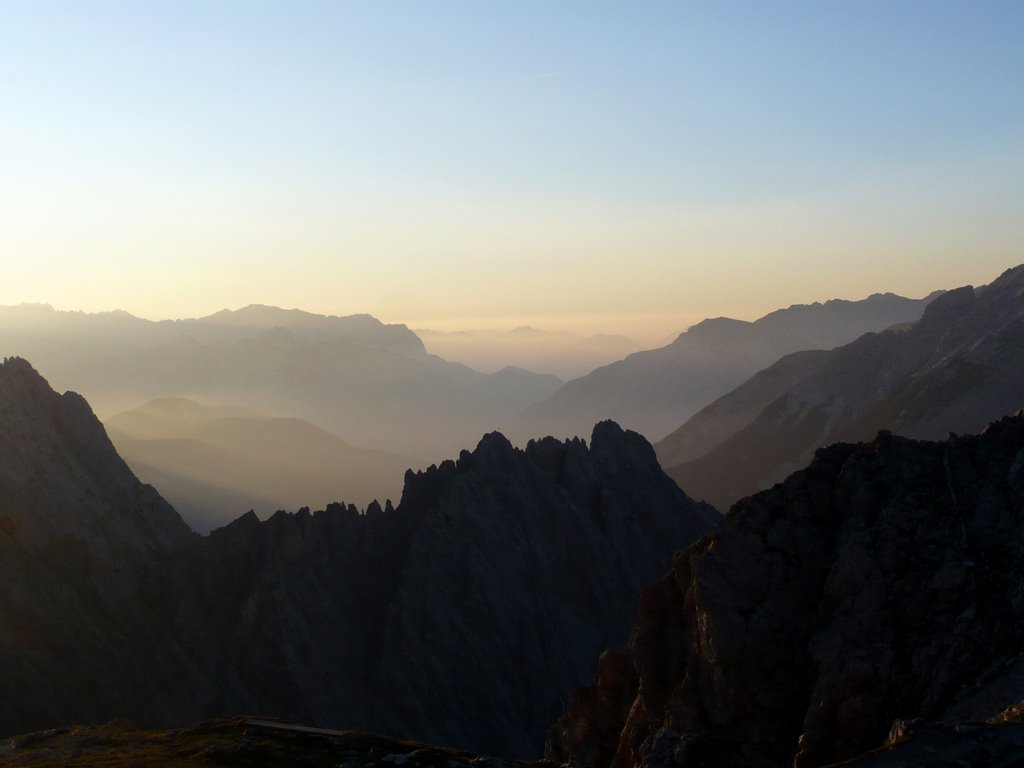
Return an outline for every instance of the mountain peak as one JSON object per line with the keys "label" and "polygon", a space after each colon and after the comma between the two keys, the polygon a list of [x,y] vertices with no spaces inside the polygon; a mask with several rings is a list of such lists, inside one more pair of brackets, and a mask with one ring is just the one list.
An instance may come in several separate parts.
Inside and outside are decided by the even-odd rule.
{"label": "mountain peak", "polygon": [[4,357],[2,365],[0,365],[0,369],[9,375],[18,375],[18,374],[30,376],[34,375],[42,381],[42,378],[35,369],[28,361],[20,357],[14,356],[12,357]]}
{"label": "mountain peak", "polygon": [[[716,766],[815,766],[839,764],[883,744],[895,716],[932,718],[948,722],[982,722],[1020,701],[1021,630],[1017,598],[1024,560],[1019,535],[1024,486],[1021,456],[1024,416],[1001,418],[982,433],[927,442],[882,433],[869,443],[835,443],[819,451],[807,466],[771,488],[741,500],[711,532],[676,557],[669,572],[642,596],[628,655],[608,654],[600,659],[596,685],[580,688],[562,719],[549,733],[549,759],[584,766],[656,765],[697,761],[710,753]],[[922,756],[899,764],[924,765]]]}
{"label": "mountain peak", "polygon": [[0,465],[8,471],[0,481],[0,494],[4,499],[4,514],[18,523],[20,541],[32,551],[56,529],[89,544],[100,559],[121,557],[133,553],[170,551],[190,538],[189,530],[169,505],[151,488],[141,484],[118,455],[86,399],[73,391],[58,395],[26,359],[15,357],[5,359],[0,367]]}

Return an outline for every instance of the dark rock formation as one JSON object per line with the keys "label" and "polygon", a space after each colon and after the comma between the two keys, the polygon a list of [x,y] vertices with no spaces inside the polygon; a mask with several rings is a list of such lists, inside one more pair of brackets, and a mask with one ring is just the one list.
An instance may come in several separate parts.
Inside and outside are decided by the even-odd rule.
{"label": "dark rock formation", "polygon": [[[725,510],[737,499],[777,482],[809,461],[816,447],[833,442],[866,440],[882,429],[918,439],[940,439],[948,433],[977,432],[987,423],[1024,406],[1024,280],[1024,265],[1009,270],[988,286],[959,288],[933,300],[918,323],[906,328],[868,334],[828,353],[825,359],[784,359],[709,407],[657,447],[669,474],[688,492]],[[706,426],[716,413],[725,414],[733,430],[728,436]],[[802,371],[802,377],[780,394],[777,386]],[[692,450],[701,434],[712,435],[702,449]],[[673,464],[674,455],[684,463]]]}
{"label": "dark rock formation", "polygon": [[320,512],[279,513],[263,523],[250,513],[204,539],[191,534],[155,492],[133,479],[81,397],[55,394],[24,361],[9,361],[0,372],[0,453],[15,472],[3,476],[0,537],[0,733],[11,733],[73,722],[128,717],[146,724],[168,725],[239,712],[260,712],[333,727],[358,727],[496,754],[539,755],[545,731],[573,689],[591,675],[593,660],[605,646],[624,647],[638,594],[669,565],[672,552],[701,536],[719,516],[712,508],[691,502],[660,470],[652,448],[642,437],[606,422],[595,427],[592,444],[544,439],[517,451],[497,432],[486,436],[474,451],[407,478],[398,508],[334,504]]}
{"label": "dark rock formation", "polygon": [[210,721],[175,730],[163,731],[147,730],[125,722],[114,722],[99,726],[71,726],[26,734],[0,742],[0,764],[8,768],[48,768],[57,765],[67,768],[192,768],[198,765],[215,765],[224,768],[331,768],[376,768],[381,765],[411,768],[556,768],[547,762],[524,762],[478,756],[462,751],[447,749],[360,732],[321,729],[261,718],[235,717]]}
{"label": "dark rock formation", "polygon": [[776,487],[741,501],[710,534],[677,556],[670,572],[643,595],[627,662],[613,656],[604,657],[596,685],[580,690],[548,738],[548,756],[593,766],[820,766],[851,758],[884,744],[895,719],[982,721],[1024,698],[1024,666],[1019,655],[1024,639],[1024,549],[1024,414],[994,422],[979,436],[951,437],[944,442],[919,442],[882,433],[871,444],[838,444],[819,450],[811,464]]}
{"label": "dark rock formation", "polygon": [[1021,757],[1024,753],[1024,723],[1016,713],[1009,716],[1000,716],[987,723],[966,723],[942,724],[900,720],[896,721],[884,745],[880,748],[853,760],[840,764],[845,768],[962,768],[966,766],[984,766],[988,768],[1015,768],[1021,764]]}
{"label": "dark rock formation", "polygon": [[135,705],[159,711],[159,689],[168,682],[165,668],[152,663],[164,641],[158,627],[159,613],[138,599],[145,572],[197,543],[197,538],[151,487],[143,486],[120,459],[85,401],[75,393],[55,394],[25,360],[8,359],[0,367],[0,723],[6,732],[24,725],[61,722],[74,712],[92,718],[108,718],[125,711],[124,690],[135,690]]}
{"label": "dark rock formation", "polygon": [[[539,754],[544,732],[574,687],[590,675],[594,658],[607,644],[624,647],[638,594],[669,561],[673,549],[698,537],[718,515],[692,503],[661,473],[649,443],[606,422],[595,427],[592,445],[546,439],[517,451],[498,433],[486,436],[475,451],[419,474],[408,473],[401,504],[391,512],[373,506],[363,515],[337,504],[315,514],[276,515],[264,524],[249,516],[211,535],[182,566],[183,604],[172,634],[204,655],[219,655],[206,677],[212,687],[200,713],[267,711],[310,722],[335,723],[470,748],[479,752],[527,756]],[[207,616],[215,628],[193,622],[196,614]]]}

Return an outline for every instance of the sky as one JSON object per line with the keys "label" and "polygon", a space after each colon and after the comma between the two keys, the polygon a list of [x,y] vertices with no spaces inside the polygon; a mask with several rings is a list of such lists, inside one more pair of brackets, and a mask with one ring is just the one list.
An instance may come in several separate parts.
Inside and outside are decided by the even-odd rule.
{"label": "sky", "polygon": [[122,310],[153,319],[194,316],[257,302],[339,315],[365,311],[387,321],[434,329],[536,327],[662,339],[709,315],[753,318],[788,304],[890,291],[918,297],[938,288],[988,282],[1024,255],[1024,3],[874,0],[796,2],[425,2],[97,1],[0,0],[0,305],[42,301],[63,309]]}

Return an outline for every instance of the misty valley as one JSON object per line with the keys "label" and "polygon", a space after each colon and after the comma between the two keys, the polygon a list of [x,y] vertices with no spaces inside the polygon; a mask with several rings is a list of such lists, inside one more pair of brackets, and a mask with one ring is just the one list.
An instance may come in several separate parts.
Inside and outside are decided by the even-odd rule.
{"label": "misty valley", "polygon": [[[711,317],[658,348],[638,349],[619,340],[543,339],[531,359],[520,345],[545,334],[532,328],[474,358],[478,338],[444,342],[464,359],[448,360],[412,330],[364,315],[333,316],[254,305],[195,319],[153,322],[121,312],[66,312],[35,304],[0,309],[0,765],[479,765],[544,764],[602,768],[638,766],[1012,765],[1024,748],[1024,543],[1024,265],[979,286],[952,287],[915,300],[889,293],[780,308],[752,322]],[[553,348],[565,359],[561,374],[589,359],[592,369],[570,378],[493,361],[549,360]]]}
{"label": "misty valley", "polygon": [[1024,3],[1019,0],[776,0],[611,2],[404,0],[0,0],[0,768],[1024,768]]}

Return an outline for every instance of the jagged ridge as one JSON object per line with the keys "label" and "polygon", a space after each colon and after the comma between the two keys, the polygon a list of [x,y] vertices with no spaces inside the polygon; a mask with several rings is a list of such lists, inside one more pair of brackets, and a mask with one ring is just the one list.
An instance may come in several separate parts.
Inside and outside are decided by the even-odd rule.
{"label": "jagged ridge", "polygon": [[[652,448],[643,438],[609,423],[597,425],[590,448],[582,441],[539,440],[518,451],[499,433],[487,435],[474,451],[420,473],[409,473],[399,507],[332,505],[320,512],[279,513],[263,523],[250,514],[205,538],[194,537],[154,491],[135,481],[80,398],[54,394],[29,365],[17,361],[0,380],[0,418],[0,428],[18,439],[3,443],[63,494],[51,513],[28,504],[0,534],[0,645],[5,663],[0,676],[0,731],[9,733],[71,722],[127,717],[146,724],[171,725],[229,713],[260,712],[327,726],[356,727],[507,755],[539,754],[544,730],[573,688],[589,676],[596,653],[608,645],[623,645],[639,591],[667,566],[673,551],[700,536],[718,516],[710,507],[693,503],[660,470]],[[116,486],[117,494],[82,505],[78,460],[89,467],[98,490]],[[133,558],[106,557],[107,541],[138,542]],[[153,508],[117,504],[123,489],[151,500]],[[96,522],[80,529],[62,523],[78,518]],[[50,551],[57,566],[33,555]],[[11,480],[9,493],[29,493]],[[33,549],[25,547],[28,528],[33,530]]]}
{"label": "jagged ridge", "polygon": [[605,654],[595,687],[581,689],[549,737],[548,756],[585,765],[819,766],[855,756],[883,743],[895,718],[985,720],[1024,697],[1024,670],[1018,656],[1024,634],[1022,594],[1024,551],[1018,532],[1024,520],[1024,414],[994,422],[981,436],[951,437],[942,443],[919,442],[882,433],[868,445],[837,444],[819,451],[811,465],[772,489],[742,500],[712,532],[677,557],[670,572],[644,595],[627,658]]}

